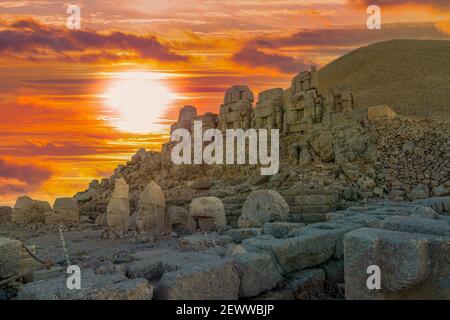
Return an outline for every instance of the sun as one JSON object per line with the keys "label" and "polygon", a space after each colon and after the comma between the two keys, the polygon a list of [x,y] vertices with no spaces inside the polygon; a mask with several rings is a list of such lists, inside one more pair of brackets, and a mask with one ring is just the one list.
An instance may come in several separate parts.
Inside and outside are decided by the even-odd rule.
{"label": "sun", "polygon": [[110,73],[111,81],[105,93],[101,95],[107,105],[114,110],[114,117],[111,118],[111,122],[120,130],[132,133],[148,133],[161,130],[162,126],[160,120],[167,108],[171,99],[171,94],[168,88],[161,83],[161,79],[165,76],[163,74],[148,72],[123,72],[121,73]]}

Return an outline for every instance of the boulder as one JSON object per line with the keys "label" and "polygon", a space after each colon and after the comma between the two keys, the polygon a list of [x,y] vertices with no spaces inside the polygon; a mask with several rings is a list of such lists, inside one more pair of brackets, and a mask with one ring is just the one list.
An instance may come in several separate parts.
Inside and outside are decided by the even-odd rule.
{"label": "boulder", "polygon": [[218,246],[225,246],[232,243],[232,238],[226,235],[208,234],[196,234],[187,236],[180,239],[180,248],[198,251],[204,250]]}
{"label": "boulder", "polygon": [[412,233],[416,233],[431,234],[443,236],[450,237],[450,227],[449,223],[445,223],[441,221],[414,216],[404,217],[406,216],[393,216],[385,219],[381,222],[381,228],[387,230],[407,232]]}
{"label": "boulder", "polygon": [[0,279],[7,278],[16,274],[19,265],[20,259],[21,254],[20,253],[22,247],[20,241],[6,238],[0,238]]}
{"label": "boulder", "polygon": [[321,264],[331,258],[335,250],[336,242],[335,233],[323,232],[318,231],[299,235],[291,238],[283,239],[277,239],[271,236],[261,236],[244,240],[241,245],[249,252],[259,252],[264,251],[273,254],[277,262],[285,273],[289,273],[298,271]]}
{"label": "boulder", "polygon": [[391,119],[396,117],[396,113],[387,105],[380,105],[378,106],[373,106],[368,108],[368,119],[370,120]]}
{"label": "boulder", "polygon": [[179,270],[165,273],[162,277],[155,292],[155,298],[161,300],[237,300],[239,292],[239,276],[232,263],[228,261],[210,256],[209,261],[198,264],[191,264]]}
{"label": "boulder", "polygon": [[[450,255],[450,238],[416,233],[399,232],[387,230],[362,228],[346,234],[344,242],[345,295],[347,299],[447,299],[450,295],[450,264],[448,263]],[[367,286],[367,281],[370,275],[367,271],[368,266],[379,266],[381,274],[381,290],[370,290]]]}
{"label": "boulder", "polygon": [[178,206],[169,206],[167,209],[167,223],[169,228],[173,231],[180,233],[192,232],[195,228],[195,224],[188,211],[182,207]]}
{"label": "boulder", "polygon": [[12,208],[7,206],[0,206],[0,224],[5,223],[11,223],[12,221]]}
{"label": "boulder", "polygon": [[278,283],[282,281],[282,277],[279,268],[276,264],[271,255],[267,253],[249,253],[247,254],[236,255],[234,259],[234,263],[240,278],[239,297],[241,298],[252,297],[272,289],[277,286]]}
{"label": "boulder", "polygon": [[410,200],[425,199],[429,197],[430,193],[429,187],[424,184],[418,184],[409,192],[407,194],[407,198]]}
{"label": "boulder", "polygon": [[124,276],[119,274],[101,275],[97,275],[91,269],[82,270],[81,277],[81,289],[77,290],[69,290],[66,283],[68,279],[66,275],[51,279],[32,282],[21,287],[18,293],[18,300],[151,300],[153,296],[153,289],[146,279],[138,278],[129,280]]}
{"label": "boulder", "polygon": [[165,232],[165,222],[166,218],[165,205],[165,196],[159,185],[152,180],[146,187],[140,196],[136,211],[136,227],[139,232],[144,233],[149,233],[153,235],[158,236]]}
{"label": "boulder", "polygon": [[433,196],[441,197],[444,196],[450,196],[450,180],[432,189]]}
{"label": "boulder", "polygon": [[325,272],[321,269],[307,269],[293,274],[287,284],[286,287],[293,290],[295,299],[298,300],[305,300],[318,299],[324,296],[325,294],[324,286],[325,282]]}
{"label": "boulder", "polygon": [[53,208],[53,213],[46,215],[45,219],[45,223],[48,224],[71,223],[78,223],[80,218],[79,215],[79,210],[78,205],[76,199],[72,198],[57,198],[54,203]]}
{"label": "boulder", "polygon": [[226,227],[225,211],[224,206],[222,202],[219,198],[213,197],[200,197],[192,200],[189,208],[189,212],[191,217],[198,222],[198,226],[201,230],[206,231],[211,231],[225,229]]}
{"label": "boulder", "polygon": [[108,205],[107,207],[106,218],[107,225],[111,231],[121,234],[128,231],[129,225],[130,213],[129,192],[129,188],[124,179],[120,178],[115,180],[115,186]]}
{"label": "boulder", "polygon": [[46,214],[51,212],[52,209],[49,203],[44,201],[34,200],[27,196],[22,196],[17,199],[12,213],[12,223],[44,223]]}
{"label": "boulder", "polygon": [[277,192],[273,190],[258,190],[250,193],[242,209],[242,213],[238,221],[238,226],[242,228],[250,228],[254,227],[258,228],[263,227],[265,223],[277,221],[286,221],[288,217],[289,207],[284,198]]}
{"label": "boulder", "polygon": [[206,180],[199,180],[192,183],[191,188],[197,190],[205,190],[209,189],[213,186],[213,182]]}

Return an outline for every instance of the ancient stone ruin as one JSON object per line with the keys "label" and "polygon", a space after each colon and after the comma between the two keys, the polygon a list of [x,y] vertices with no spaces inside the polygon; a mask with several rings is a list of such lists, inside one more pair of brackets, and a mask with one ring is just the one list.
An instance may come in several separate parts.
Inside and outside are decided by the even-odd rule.
{"label": "ancient stone ruin", "polygon": [[[169,157],[173,142],[165,143],[162,152],[140,150],[125,164],[118,167],[110,177],[92,181],[88,189],[69,199],[57,199],[52,209],[48,203],[25,197],[18,198],[14,208],[0,207],[0,280],[14,277],[23,266],[32,277],[15,279],[14,286],[0,287],[0,298],[35,299],[327,299],[450,299],[450,126],[448,120],[418,119],[397,114],[387,105],[368,105],[355,109],[353,92],[346,87],[323,91],[317,79],[317,72],[314,68],[296,75],[288,89],[276,88],[262,91],[254,105],[254,95],[248,86],[240,85],[229,88],[217,113],[198,115],[195,106],[184,106],[170,131],[183,128],[192,132],[194,121],[203,120],[203,129],[280,129],[280,171],[274,176],[260,176],[257,165],[174,165]],[[70,260],[81,267],[87,286],[81,291],[66,290],[63,254],[56,226],[64,229]],[[36,254],[58,263],[51,269],[43,269],[40,263],[30,264],[30,258],[14,235],[18,228],[35,231],[24,240],[28,246],[38,245]],[[368,269],[374,266],[381,270],[381,288],[374,290],[367,287]]]}

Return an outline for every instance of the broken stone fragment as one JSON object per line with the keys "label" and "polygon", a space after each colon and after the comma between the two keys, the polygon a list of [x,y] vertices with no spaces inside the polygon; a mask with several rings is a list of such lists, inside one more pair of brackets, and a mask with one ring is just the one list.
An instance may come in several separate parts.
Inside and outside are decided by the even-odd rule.
{"label": "broken stone fragment", "polygon": [[7,278],[16,274],[20,260],[21,245],[19,241],[6,238],[0,238],[0,279]]}
{"label": "broken stone fragment", "polygon": [[167,218],[166,216],[168,227],[173,231],[179,233],[187,233],[192,232],[195,228],[195,224],[188,211],[182,207],[178,206],[169,206],[167,210]]}
{"label": "broken stone fragment", "polygon": [[140,196],[136,211],[136,227],[139,232],[151,234],[155,236],[159,236],[165,233],[166,212],[165,209],[165,197],[163,192],[157,183],[152,180],[146,187]]}
{"label": "broken stone fragment", "polygon": [[[450,254],[450,238],[424,234],[362,228],[349,233],[345,237],[344,263],[345,273],[345,293],[347,299],[447,299],[450,293],[450,271],[448,261]],[[369,290],[366,283],[370,274],[367,273],[367,268],[372,265],[379,266],[381,274],[381,290]],[[392,228],[413,229],[417,230],[418,226],[411,223],[406,224],[393,220],[387,222],[382,226]]]}
{"label": "broken stone fragment", "polygon": [[106,217],[107,227],[114,232],[121,234],[127,232],[129,227],[130,210],[129,197],[129,188],[124,179],[120,178],[115,180],[115,186],[111,198],[107,207]]}
{"label": "broken stone fragment", "polygon": [[155,292],[155,298],[160,300],[238,300],[240,282],[238,273],[231,262],[211,255],[210,259],[206,262],[198,264],[191,264],[179,270],[165,273],[162,277]]}
{"label": "broken stone fragment", "polygon": [[146,279],[141,278],[131,279],[131,280],[120,274],[100,275],[95,274],[91,269],[82,271],[81,284],[81,289],[77,290],[69,290],[67,287],[67,279],[66,275],[51,279],[33,282],[27,284],[19,289],[18,300],[151,300],[153,296],[153,288]]}
{"label": "broken stone fragment", "polygon": [[197,220],[200,230],[207,231],[212,231],[225,229],[226,227],[225,211],[224,206],[222,202],[219,198],[213,197],[200,197],[192,200],[189,209],[190,216],[195,220]]}
{"label": "broken stone fragment", "polygon": [[236,255],[233,260],[240,278],[239,297],[242,298],[255,296],[259,294],[270,290],[276,286],[282,279],[282,277],[278,266],[269,253],[250,253],[246,254]]}
{"label": "broken stone fragment", "polygon": [[242,213],[238,221],[238,226],[241,228],[250,228],[254,227],[258,228],[263,227],[265,223],[276,221],[286,221],[289,213],[289,206],[281,195],[277,192],[273,190],[258,190],[250,193],[242,209]]}
{"label": "broken stone fragment", "polygon": [[53,207],[53,211],[49,214],[46,215],[45,219],[45,223],[48,224],[71,223],[78,223],[80,219],[79,214],[79,210],[78,205],[76,199],[72,198],[57,198],[54,203]]}
{"label": "broken stone fragment", "polygon": [[420,199],[424,199],[429,197],[430,191],[428,187],[424,184],[419,184],[416,186],[409,192],[407,194],[408,199],[413,201],[414,200]]}
{"label": "broken stone fragment", "polygon": [[293,274],[286,287],[293,290],[294,294],[296,300],[305,300],[318,299],[324,296],[325,292],[324,288],[325,280],[325,272],[321,269],[307,269]]}
{"label": "broken stone fragment", "polygon": [[12,222],[21,224],[32,223],[41,223],[45,222],[45,214],[52,211],[51,207],[49,203],[44,201],[34,200],[27,196],[18,197],[12,213]]}
{"label": "broken stone fragment", "polygon": [[12,221],[12,208],[7,206],[0,206],[0,224],[5,223],[11,223]]}

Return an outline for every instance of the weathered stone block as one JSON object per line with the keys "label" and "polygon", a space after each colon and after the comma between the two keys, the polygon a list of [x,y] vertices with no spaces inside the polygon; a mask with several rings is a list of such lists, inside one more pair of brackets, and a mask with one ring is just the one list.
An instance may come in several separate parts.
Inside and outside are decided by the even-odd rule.
{"label": "weathered stone block", "polygon": [[17,271],[19,266],[20,258],[21,245],[19,241],[6,238],[0,238],[0,278],[7,278],[14,275]]}
{"label": "weathered stone block", "polygon": [[238,224],[241,228],[258,227],[256,228],[262,227],[266,222],[281,221],[286,221],[289,211],[289,206],[281,195],[277,192],[273,190],[257,190],[250,193],[242,209],[242,214],[238,220]]}
{"label": "weathered stone block", "polygon": [[44,201],[34,200],[27,196],[23,196],[18,198],[13,209],[12,216],[12,223],[41,223],[45,222],[45,214],[52,211],[52,209],[49,203]]}
{"label": "weathered stone block", "polygon": [[[345,255],[344,259],[345,277],[346,299],[449,299],[450,295],[450,238],[428,235],[373,229],[362,228],[349,233],[345,237]],[[381,290],[368,290],[366,282],[368,278],[367,267],[371,265],[376,265],[380,267],[381,273]]]}
{"label": "weathered stone block", "polygon": [[166,220],[165,201],[165,197],[163,192],[159,185],[152,180],[145,188],[143,192],[141,193],[137,207],[136,213],[136,227],[139,232],[152,234],[157,237],[166,232],[165,224]]}
{"label": "weathered stone block", "polygon": [[239,291],[239,276],[232,263],[218,258],[214,259],[211,257],[210,261],[202,264],[194,265],[190,265],[180,270],[169,272],[164,274],[155,291],[155,299],[164,300],[237,300]]}
{"label": "weathered stone block", "polygon": [[5,223],[11,223],[12,221],[12,208],[7,206],[0,206],[0,224]]}
{"label": "weathered stone block", "polygon": [[239,297],[251,297],[274,288],[282,279],[279,269],[272,257],[269,253],[250,253],[238,255],[234,258],[234,264],[238,272],[240,279]]}
{"label": "weathered stone block", "polygon": [[450,237],[450,224],[442,221],[430,219],[411,216],[410,217],[400,216],[393,216],[387,218],[381,222],[381,228],[387,230],[407,232],[412,233],[416,233],[431,234],[443,236]]}
{"label": "weathered stone block", "polygon": [[287,288],[293,289],[294,295],[296,300],[305,300],[318,299],[324,295],[325,274],[322,269],[308,269],[296,273],[291,276],[291,280],[287,284]]}
{"label": "weathered stone block", "polygon": [[77,290],[69,290],[66,283],[67,279],[66,275],[51,279],[32,282],[20,288],[18,295],[18,300],[151,300],[153,295],[153,289],[146,279],[134,279],[130,280],[123,276],[118,274],[106,275],[97,275],[91,270],[85,270],[82,272],[81,285],[81,289]]}
{"label": "weathered stone block", "polygon": [[75,198],[57,198],[54,203],[52,213],[46,215],[45,219],[45,223],[48,224],[71,223],[78,223],[80,218],[79,215],[79,210],[77,202]]}
{"label": "weathered stone block", "polygon": [[303,269],[318,265],[326,261],[332,257],[335,250],[336,241],[334,237],[330,237],[330,233],[324,232],[310,232],[312,233],[300,234],[292,238],[282,239],[277,239],[271,236],[262,236],[245,240],[241,243],[246,250],[255,252],[264,251],[272,253],[285,273],[289,273],[299,271]]}
{"label": "weathered stone block", "polygon": [[190,205],[189,210],[190,215],[193,219],[198,220],[200,229],[206,231],[211,231],[220,230],[226,228],[226,222],[224,205],[220,199],[216,197],[200,197],[192,200]]}
{"label": "weathered stone block", "polygon": [[172,231],[184,233],[185,232],[192,232],[196,226],[188,211],[182,207],[176,206],[169,206],[167,210],[167,215],[166,217],[168,226]]}
{"label": "weathered stone block", "polygon": [[130,218],[129,188],[129,187],[124,179],[120,178],[115,180],[115,186],[108,205],[106,215],[106,221],[109,228],[113,231],[118,233],[122,233],[127,232],[129,228]]}
{"label": "weathered stone block", "polygon": [[292,231],[293,230],[298,229],[305,226],[305,224],[301,223],[278,222],[277,222],[269,222],[271,223],[266,223],[263,228],[263,230],[264,234],[273,236],[276,238],[283,238],[288,236]]}

